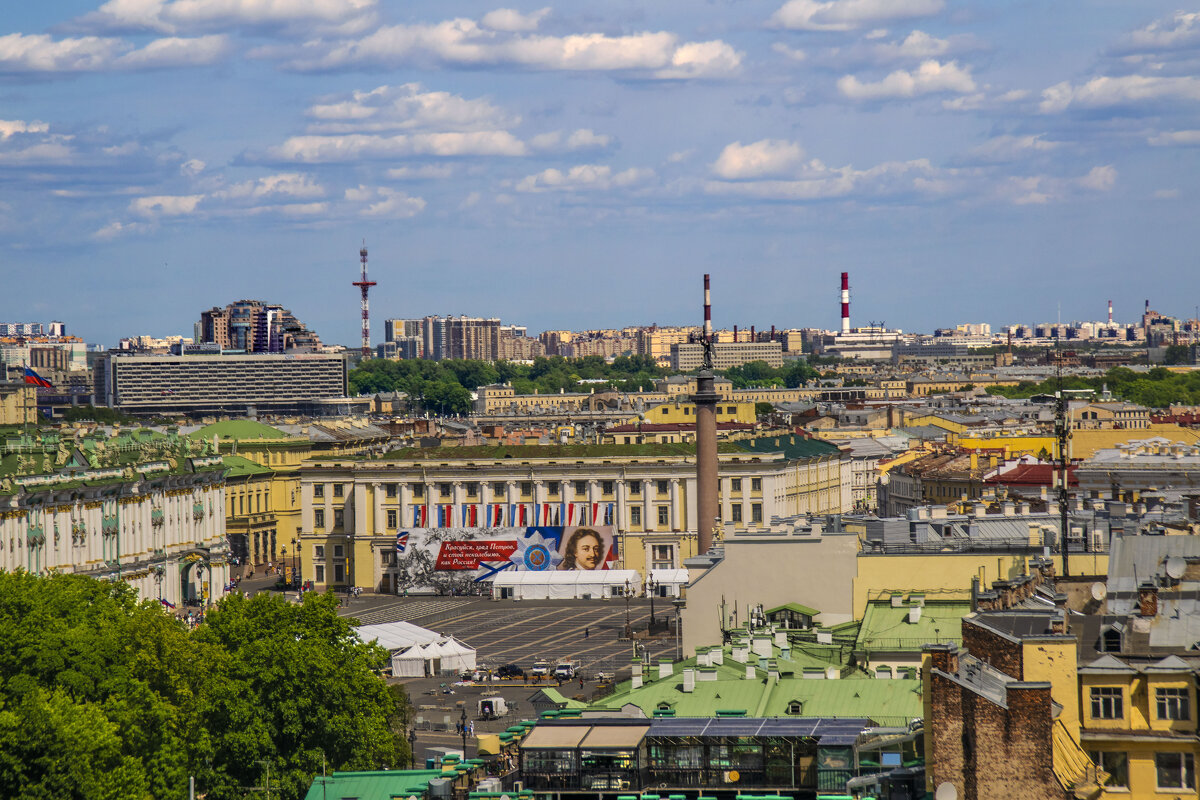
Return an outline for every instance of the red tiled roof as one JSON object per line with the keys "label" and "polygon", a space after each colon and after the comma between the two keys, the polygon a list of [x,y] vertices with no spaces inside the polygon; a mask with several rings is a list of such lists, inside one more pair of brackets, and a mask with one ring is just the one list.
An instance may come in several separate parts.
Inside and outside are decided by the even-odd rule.
{"label": "red tiled roof", "polygon": [[[987,483],[1014,486],[1050,487],[1056,483],[1059,467],[1055,464],[1021,464],[1008,471],[986,480]],[[1075,474],[1075,468],[1068,466],[1068,486],[1078,486],[1078,480]]]}

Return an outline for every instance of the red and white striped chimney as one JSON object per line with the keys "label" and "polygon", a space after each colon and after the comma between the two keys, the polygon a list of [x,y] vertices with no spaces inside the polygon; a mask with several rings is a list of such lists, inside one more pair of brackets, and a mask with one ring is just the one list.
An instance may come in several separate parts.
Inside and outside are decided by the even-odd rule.
{"label": "red and white striped chimney", "polygon": [[846,334],[850,333],[849,294],[849,285],[848,272],[841,272],[841,333]]}
{"label": "red and white striped chimney", "polygon": [[1110,326],[1113,324],[1113,311],[1112,302],[1110,299],[1108,302],[1108,316],[1107,321]]}

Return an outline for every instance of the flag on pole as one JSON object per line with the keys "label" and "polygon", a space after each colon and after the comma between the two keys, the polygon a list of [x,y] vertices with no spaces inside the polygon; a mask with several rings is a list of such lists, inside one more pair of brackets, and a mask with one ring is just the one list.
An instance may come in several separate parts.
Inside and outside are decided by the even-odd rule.
{"label": "flag on pole", "polygon": [[54,388],[53,384],[39,375],[34,370],[27,366],[24,366],[24,383],[33,385],[44,388]]}

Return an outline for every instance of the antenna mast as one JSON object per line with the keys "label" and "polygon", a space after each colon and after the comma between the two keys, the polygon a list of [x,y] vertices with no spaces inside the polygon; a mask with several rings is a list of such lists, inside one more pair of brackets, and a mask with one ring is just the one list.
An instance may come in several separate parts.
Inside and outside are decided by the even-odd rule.
{"label": "antenna mast", "polygon": [[351,284],[361,288],[362,341],[361,345],[362,359],[370,359],[370,337],[368,292],[370,287],[375,286],[376,282],[368,280],[367,270],[368,252],[364,242],[360,251],[361,269],[361,280]]}

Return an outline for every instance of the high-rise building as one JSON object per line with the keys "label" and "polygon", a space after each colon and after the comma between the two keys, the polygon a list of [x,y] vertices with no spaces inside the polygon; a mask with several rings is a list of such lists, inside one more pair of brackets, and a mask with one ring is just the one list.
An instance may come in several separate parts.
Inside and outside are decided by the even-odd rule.
{"label": "high-rise building", "polygon": [[390,341],[397,341],[402,337],[420,337],[422,334],[422,320],[418,319],[388,319],[384,321],[385,331],[385,340]]}
{"label": "high-rise building", "polygon": [[238,350],[250,353],[280,353],[293,350],[312,351],[320,348],[321,342],[316,333],[308,330],[291,312],[281,306],[254,300],[240,300],[222,309],[218,307],[202,312],[196,331],[198,339],[197,344],[213,343],[225,350]]}
{"label": "high-rise building", "polygon": [[446,318],[446,358],[494,361],[498,359],[500,350],[500,330],[501,322],[499,318],[479,318],[462,316]]}

